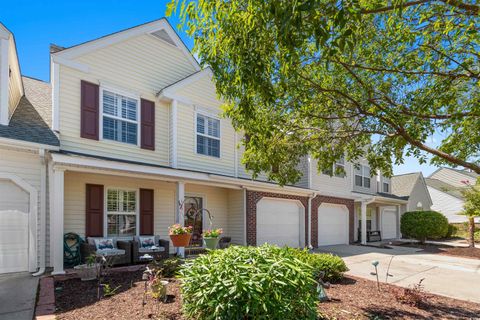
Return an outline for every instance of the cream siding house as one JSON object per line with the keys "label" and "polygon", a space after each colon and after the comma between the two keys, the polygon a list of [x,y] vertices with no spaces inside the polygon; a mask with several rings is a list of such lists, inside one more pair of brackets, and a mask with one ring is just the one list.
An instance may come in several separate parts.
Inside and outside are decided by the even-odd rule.
{"label": "cream siding house", "polygon": [[[316,162],[306,155],[297,165],[303,175],[296,185],[282,187],[270,181],[262,174],[254,181],[242,163],[242,134],[235,131],[229,119],[222,115],[222,102],[217,96],[210,69],[202,69],[180,39],[166,19],[160,19],[68,48],[53,46],[51,53],[51,84],[23,77],[25,95],[21,97],[8,125],[0,125],[1,142],[14,139],[15,149],[10,143],[0,160],[0,190],[5,189],[9,199],[0,199],[2,206],[11,203],[38,223],[27,224],[33,230],[27,240],[33,241],[24,248],[38,259],[30,259],[29,271],[43,271],[43,267],[53,267],[53,274],[64,273],[63,237],[65,233],[74,233],[83,238],[104,237],[129,240],[138,235],[156,235],[165,240],[169,240],[168,227],[174,223],[195,226],[191,246],[202,247],[201,234],[204,229],[221,228],[232,243],[242,245],[259,245],[265,242],[298,247],[350,243],[358,240],[365,244],[371,231],[387,232],[389,237],[400,237],[398,221],[407,199],[391,194],[390,188],[382,189],[388,179],[370,171],[366,160],[357,165],[344,161],[335,165],[344,167],[346,173],[340,176],[318,173]],[[170,253],[184,254],[184,250],[170,245]],[[28,141],[24,148],[18,147],[20,139]],[[27,200],[27,193],[39,201]],[[25,188],[19,191],[14,181]],[[13,95],[16,89],[7,83]],[[0,94],[6,90],[2,81]],[[8,116],[8,102],[5,111]]]}

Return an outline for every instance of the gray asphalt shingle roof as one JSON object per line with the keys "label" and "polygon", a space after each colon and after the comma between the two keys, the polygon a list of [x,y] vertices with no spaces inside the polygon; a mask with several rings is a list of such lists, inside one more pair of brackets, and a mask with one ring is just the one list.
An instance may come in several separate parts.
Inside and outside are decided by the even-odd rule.
{"label": "gray asphalt shingle roof", "polygon": [[26,77],[22,77],[25,94],[21,99],[11,118],[8,126],[0,125],[0,137],[56,146],[59,146],[59,141],[57,137],[50,128],[51,126],[51,89],[49,83]]}
{"label": "gray asphalt shingle roof", "polygon": [[392,194],[394,194],[398,196],[410,196],[411,193],[415,185],[415,184],[421,175],[420,171],[415,173],[411,173],[393,176],[391,180],[392,190]]}

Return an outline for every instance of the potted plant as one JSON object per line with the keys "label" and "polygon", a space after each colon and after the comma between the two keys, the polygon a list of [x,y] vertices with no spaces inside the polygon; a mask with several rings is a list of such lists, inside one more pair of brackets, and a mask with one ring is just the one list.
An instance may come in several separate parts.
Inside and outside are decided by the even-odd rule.
{"label": "potted plant", "polygon": [[212,250],[216,249],[216,248],[218,244],[220,235],[224,232],[221,228],[219,229],[204,230],[203,234],[202,235],[204,244],[207,249],[211,249]]}
{"label": "potted plant", "polygon": [[169,235],[174,247],[186,247],[189,245],[192,234],[192,230],[193,230],[192,226],[183,227],[179,224],[175,224],[169,227]]}
{"label": "potted plant", "polygon": [[96,258],[97,260],[96,254],[92,254],[86,258],[85,264],[82,264],[74,267],[77,273],[80,277],[81,281],[88,281],[96,279],[98,274],[97,265]]}

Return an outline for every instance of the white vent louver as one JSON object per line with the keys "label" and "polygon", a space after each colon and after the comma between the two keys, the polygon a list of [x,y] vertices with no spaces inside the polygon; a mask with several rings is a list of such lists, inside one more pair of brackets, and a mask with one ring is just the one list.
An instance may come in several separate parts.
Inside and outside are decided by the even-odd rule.
{"label": "white vent louver", "polygon": [[175,42],[173,40],[168,34],[165,30],[162,29],[151,33],[151,35],[152,35],[174,46],[177,46]]}

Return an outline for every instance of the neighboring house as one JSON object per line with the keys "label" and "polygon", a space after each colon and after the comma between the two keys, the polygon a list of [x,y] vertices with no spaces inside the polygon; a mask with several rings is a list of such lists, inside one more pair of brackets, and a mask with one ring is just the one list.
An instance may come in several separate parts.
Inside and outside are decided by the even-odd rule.
{"label": "neighboring house", "polygon": [[46,235],[45,222],[48,205],[46,199],[47,181],[46,154],[50,151],[59,149],[59,141],[50,128],[51,105],[50,100],[51,93],[49,84],[31,78],[21,77],[17,55],[14,35],[0,23],[0,273],[20,271],[36,271],[39,266],[45,266],[46,251],[45,253]]}
{"label": "neighboring house", "polygon": [[[459,214],[463,211],[464,201],[461,191],[461,189],[467,187],[462,181],[468,181],[472,184],[475,184],[478,174],[469,171],[443,167],[437,170],[426,179],[427,186],[433,202],[432,210],[438,211],[444,214],[448,219],[450,223],[461,223],[469,221],[466,216]],[[475,219],[479,223],[480,219]]]}
{"label": "neighboring house", "polygon": [[406,208],[407,211],[425,210],[430,210],[432,204],[432,200],[429,193],[425,180],[421,172],[414,172],[416,173],[411,173],[393,176],[392,179],[392,193],[398,196],[404,197],[408,197],[408,202]]}
{"label": "neighboring house", "polygon": [[[305,156],[298,165],[305,175],[296,185],[283,187],[265,180],[265,175],[253,181],[241,162],[243,149],[237,147],[243,136],[234,130],[229,120],[220,116],[222,102],[218,100],[210,69],[202,69],[165,18],[161,19],[67,48],[51,46],[51,85],[24,77],[24,85],[32,84],[36,93],[51,89],[51,101],[39,94],[38,104],[32,102],[33,108],[51,129],[47,130],[49,138],[37,159],[39,176],[48,167],[46,181],[32,183],[39,196],[39,207],[46,208],[38,223],[38,232],[30,246],[37,248],[39,263],[31,265],[41,267],[44,260],[57,274],[63,272],[63,234],[72,231],[83,237],[109,237],[130,238],[135,235],[158,235],[168,240],[168,227],[174,223],[193,224],[192,212],[200,208],[207,208],[213,216],[213,227],[221,227],[234,244],[258,245],[266,242],[297,247],[345,244],[360,240],[365,244],[367,231],[381,231],[384,238],[400,237],[399,220],[408,202],[407,198],[391,194],[391,180],[370,171],[366,160],[356,164],[340,161],[335,165],[345,168],[345,174],[330,176],[331,171],[317,174],[316,162]],[[201,215],[193,234],[199,245],[201,230],[212,226],[206,215]],[[51,118],[44,113],[43,107],[51,107]],[[9,174],[13,169],[6,165],[0,171]],[[19,155],[11,160],[24,158]],[[17,271],[27,270],[18,266]]]}

